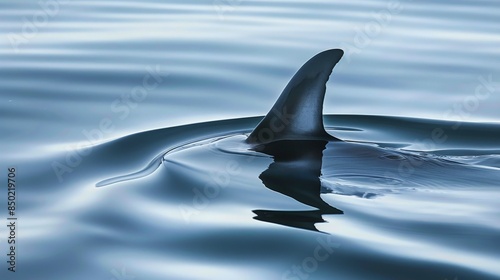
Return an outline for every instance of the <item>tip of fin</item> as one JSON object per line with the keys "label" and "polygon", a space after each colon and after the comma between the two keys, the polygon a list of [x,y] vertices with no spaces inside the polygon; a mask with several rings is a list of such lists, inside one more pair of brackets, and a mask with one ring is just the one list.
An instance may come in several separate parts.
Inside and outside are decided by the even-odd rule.
{"label": "tip of fin", "polygon": [[334,67],[340,60],[344,53],[342,49],[331,49],[322,52],[314,56],[303,65],[291,79],[270,111],[251,133],[247,139],[247,143],[256,144],[263,144],[281,140],[339,140],[326,132],[323,125],[323,114],[322,114],[324,98],[326,90],[326,84]]}

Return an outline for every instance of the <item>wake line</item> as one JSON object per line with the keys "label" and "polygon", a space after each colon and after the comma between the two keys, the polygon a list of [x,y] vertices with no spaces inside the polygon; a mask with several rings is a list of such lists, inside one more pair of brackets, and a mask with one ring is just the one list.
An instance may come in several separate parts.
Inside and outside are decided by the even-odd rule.
{"label": "wake line", "polygon": [[152,174],[159,168],[163,161],[163,159],[166,155],[191,144],[198,142],[196,141],[174,147],[163,152],[156,156],[147,166],[140,170],[130,174],[122,175],[104,180],[97,183],[95,187],[101,187],[106,186],[117,183],[137,179],[142,178]]}
{"label": "wake line", "polygon": [[146,167],[136,172],[130,174],[117,176],[117,177],[112,178],[101,181],[96,184],[96,187],[102,187],[117,183],[136,179],[140,178],[145,177],[153,173],[158,169],[162,162],[163,157],[172,150],[170,150],[166,152],[156,156]]}
{"label": "wake line", "polygon": [[[97,183],[95,187],[102,187],[121,182],[133,180],[145,177],[150,175],[158,169],[162,163],[165,156],[171,153],[189,148],[195,145],[202,145],[204,142],[213,140],[213,138],[206,138],[204,139],[192,141],[178,145],[163,152],[158,155],[152,160],[151,160],[147,166],[138,171],[134,172],[130,174],[117,176],[112,178],[106,179]],[[233,134],[230,135],[225,137],[231,137]]]}

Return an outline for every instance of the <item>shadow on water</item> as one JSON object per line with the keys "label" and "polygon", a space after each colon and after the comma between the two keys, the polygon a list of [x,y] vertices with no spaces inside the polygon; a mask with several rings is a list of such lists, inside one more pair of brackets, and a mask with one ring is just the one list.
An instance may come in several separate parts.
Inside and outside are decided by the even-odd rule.
{"label": "shadow on water", "polygon": [[343,214],[343,211],[331,206],[321,199],[321,183],[320,179],[321,173],[323,151],[326,147],[327,141],[312,140],[294,141],[283,140],[262,145],[255,147],[254,150],[274,157],[274,162],[269,165],[268,169],[261,173],[259,177],[265,186],[271,190],[285,195],[303,204],[317,208],[317,210],[293,211],[265,210],[255,210],[253,211],[257,216],[253,219],[277,224],[309,230],[318,231],[314,225],[318,223],[324,222],[322,215],[329,214]]}

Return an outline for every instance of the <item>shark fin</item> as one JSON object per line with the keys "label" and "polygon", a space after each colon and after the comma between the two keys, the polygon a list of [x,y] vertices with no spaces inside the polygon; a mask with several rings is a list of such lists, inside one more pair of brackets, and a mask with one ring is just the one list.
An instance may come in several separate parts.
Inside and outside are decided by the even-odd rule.
{"label": "shark fin", "polygon": [[339,140],[326,132],[323,125],[323,114],[322,114],[324,98],[326,90],[326,84],[333,69],[343,55],[343,51],[339,49],[330,49],[322,52],[316,55],[308,61],[300,68],[287,85],[270,111],[251,133],[245,142],[252,144],[264,144],[281,140]]}

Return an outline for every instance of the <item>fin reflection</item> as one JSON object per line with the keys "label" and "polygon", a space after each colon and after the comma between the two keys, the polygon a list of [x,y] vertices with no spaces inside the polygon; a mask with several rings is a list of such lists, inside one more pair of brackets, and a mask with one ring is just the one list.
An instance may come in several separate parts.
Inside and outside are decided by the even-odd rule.
{"label": "fin reflection", "polygon": [[274,162],[269,165],[268,169],[261,173],[259,177],[265,186],[271,190],[278,192],[292,198],[301,203],[317,208],[317,210],[293,211],[265,210],[255,210],[253,211],[257,216],[253,219],[304,229],[317,231],[314,225],[315,223],[324,222],[322,215],[327,214],[343,214],[343,211],[333,207],[321,199],[321,181],[320,181],[322,162],[322,153],[325,148],[328,141],[318,140],[283,140],[255,146],[254,150],[274,157]]}

